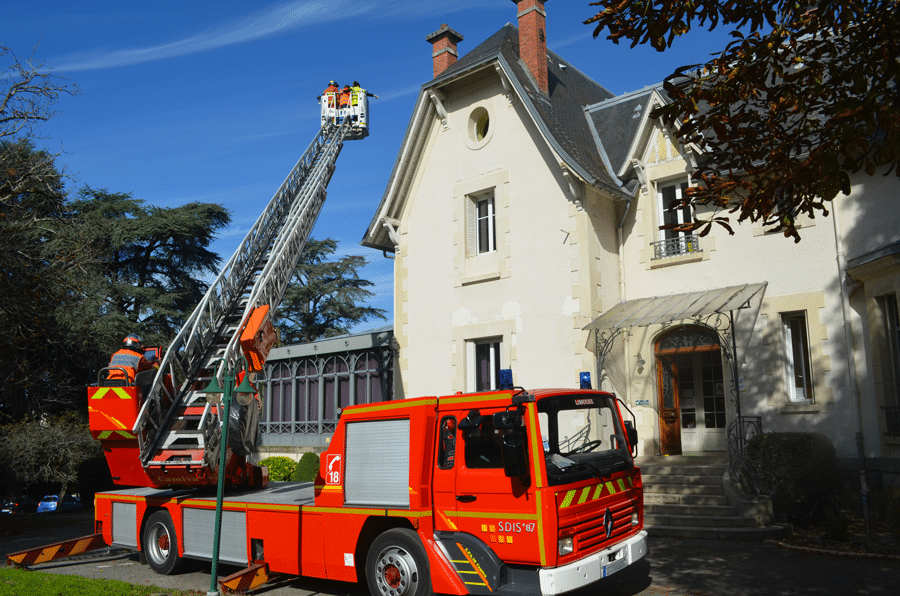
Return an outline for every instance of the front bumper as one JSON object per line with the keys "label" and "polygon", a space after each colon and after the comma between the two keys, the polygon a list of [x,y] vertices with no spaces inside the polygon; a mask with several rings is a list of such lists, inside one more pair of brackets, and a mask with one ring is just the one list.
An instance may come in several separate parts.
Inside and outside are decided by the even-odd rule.
{"label": "front bumper", "polygon": [[545,596],[560,594],[585,586],[610,575],[632,564],[647,554],[646,531],[642,530],[634,536],[609,548],[591,555],[578,561],[560,567],[540,569],[539,574],[541,592]]}

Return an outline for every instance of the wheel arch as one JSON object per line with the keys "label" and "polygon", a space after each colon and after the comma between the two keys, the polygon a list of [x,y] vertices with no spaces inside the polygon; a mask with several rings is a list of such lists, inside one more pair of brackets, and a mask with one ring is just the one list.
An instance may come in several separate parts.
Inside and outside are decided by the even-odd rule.
{"label": "wheel arch", "polygon": [[357,581],[366,586],[365,563],[369,551],[376,538],[388,530],[402,528],[417,532],[415,528],[409,519],[401,517],[370,516],[366,519],[361,528],[354,553],[356,563]]}

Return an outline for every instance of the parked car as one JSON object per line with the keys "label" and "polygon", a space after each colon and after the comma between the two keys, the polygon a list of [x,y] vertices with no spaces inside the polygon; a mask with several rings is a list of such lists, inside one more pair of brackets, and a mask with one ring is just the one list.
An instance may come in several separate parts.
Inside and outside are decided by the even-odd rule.
{"label": "parked car", "polygon": [[37,502],[26,496],[20,496],[22,497],[8,498],[4,500],[0,509],[0,513],[4,514],[25,513],[34,513],[36,510]]}
{"label": "parked car", "polygon": [[80,498],[72,495],[66,495],[63,499],[61,506],[59,504],[57,495],[46,495],[38,504],[37,509],[37,513],[49,512],[53,511],[80,508],[82,505]]}

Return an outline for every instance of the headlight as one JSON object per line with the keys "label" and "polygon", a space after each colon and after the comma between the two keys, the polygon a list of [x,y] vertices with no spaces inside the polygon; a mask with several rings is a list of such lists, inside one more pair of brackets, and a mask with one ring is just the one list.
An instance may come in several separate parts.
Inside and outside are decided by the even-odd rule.
{"label": "headlight", "polygon": [[639,517],[638,512],[637,513],[636,511],[632,513],[631,518],[631,526],[633,527],[638,525],[639,521]]}
{"label": "headlight", "polygon": [[574,542],[572,536],[558,539],[558,552],[560,556],[569,554],[574,551]]}

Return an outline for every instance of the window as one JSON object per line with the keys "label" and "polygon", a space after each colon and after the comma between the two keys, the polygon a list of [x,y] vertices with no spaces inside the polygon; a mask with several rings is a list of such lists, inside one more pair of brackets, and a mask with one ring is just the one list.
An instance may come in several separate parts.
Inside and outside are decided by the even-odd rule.
{"label": "window", "polygon": [[476,200],[475,204],[476,214],[476,254],[482,254],[496,251],[496,230],[493,194],[489,197],[481,198]]}
{"label": "window", "polygon": [[900,316],[898,316],[898,306],[896,295],[890,294],[876,299],[881,310],[884,327],[886,353],[884,359],[887,370],[885,376],[885,405],[889,407],[894,406],[900,406]]}
{"label": "window", "polygon": [[[659,219],[660,225],[683,225],[693,222],[692,210],[689,205],[675,210],[669,210],[669,206],[681,199],[689,185],[686,180],[679,183],[663,184],[657,185],[657,196]],[[659,231],[659,241],[654,243],[654,258],[659,259],[679,255],[700,252],[699,239],[696,235],[672,229],[664,229]]]}
{"label": "window", "polygon": [[471,392],[496,390],[498,382],[501,363],[500,351],[502,342],[498,340],[480,340],[467,342],[468,377],[467,390]]}
{"label": "window", "polygon": [[812,402],[813,397],[810,367],[809,344],[805,310],[800,312],[782,313],[782,323],[785,352],[786,384],[789,402],[808,403]]}

